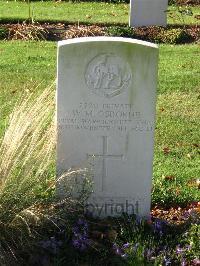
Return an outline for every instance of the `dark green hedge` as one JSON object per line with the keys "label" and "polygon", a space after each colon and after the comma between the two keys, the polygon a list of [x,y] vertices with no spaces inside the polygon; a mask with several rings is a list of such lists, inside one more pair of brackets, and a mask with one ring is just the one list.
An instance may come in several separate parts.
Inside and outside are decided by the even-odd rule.
{"label": "dark green hedge", "polygon": [[176,44],[183,44],[188,43],[194,41],[193,37],[185,30],[180,28],[168,28],[166,29],[162,27],[158,27],[154,26],[155,27],[150,27],[136,28],[136,29],[128,27],[128,26],[124,27],[116,26],[112,26],[105,29],[108,36],[127,37],[145,40],[145,41],[149,41],[157,43]]}

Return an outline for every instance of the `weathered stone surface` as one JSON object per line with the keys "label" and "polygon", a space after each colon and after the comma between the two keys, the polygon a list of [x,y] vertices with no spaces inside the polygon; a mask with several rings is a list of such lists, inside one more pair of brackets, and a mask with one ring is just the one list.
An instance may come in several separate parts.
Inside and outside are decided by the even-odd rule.
{"label": "weathered stone surface", "polygon": [[[154,133],[157,77],[158,53],[157,46],[150,43],[124,38],[100,37],[82,38],[58,42],[57,121],[58,136],[57,143],[57,171],[59,176],[66,171],[90,166],[94,192],[88,201],[88,210],[100,216],[119,215],[123,212],[131,213],[133,212],[142,216],[148,216],[150,209],[150,200],[152,176],[152,169]],[[58,190],[61,196],[64,193],[62,189],[63,183],[59,184]]]}
{"label": "weathered stone surface", "polygon": [[167,14],[168,0],[131,0],[130,3],[130,14],[129,25],[132,27],[149,26],[153,25],[158,26],[166,26],[167,24]]}

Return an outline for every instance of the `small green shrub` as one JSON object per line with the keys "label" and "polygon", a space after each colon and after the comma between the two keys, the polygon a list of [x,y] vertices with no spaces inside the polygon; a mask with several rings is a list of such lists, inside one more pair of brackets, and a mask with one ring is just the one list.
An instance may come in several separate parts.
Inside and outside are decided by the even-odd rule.
{"label": "small green shrub", "polygon": [[176,0],[169,0],[168,3],[170,5],[172,5],[176,3]]}
{"label": "small green shrub", "polygon": [[128,38],[134,37],[134,33],[133,29],[127,26],[128,27],[113,26],[112,27],[108,27],[106,30],[106,34],[109,36],[124,37],[130,37]]}
{"label": "small green shrub", "polygon": [[189,42],[193,40],[192,36],[185,30],[180,28],[174,29],[164,29],[166,28],[151,26],[153,27],[135,28],[135,29],[128,27],[113,26],[111,27],[105,28],[106,35],[111,36],[124,37],[135,38],[152,42],[159,43],[178,44],[185,43]]}
{"label": "small green shrub", "polygon": [[9,33],[8,29],[6,28],[0,28],[0,40],[1,40],[7,37]]}
{"label": "small green shrub", "polygon": [[178,44],[190,42],[192,39],[191,35],[188,34],[185,30],[181,29],[170,29],[168,30],[162,30],[159,37],[163,43]]}

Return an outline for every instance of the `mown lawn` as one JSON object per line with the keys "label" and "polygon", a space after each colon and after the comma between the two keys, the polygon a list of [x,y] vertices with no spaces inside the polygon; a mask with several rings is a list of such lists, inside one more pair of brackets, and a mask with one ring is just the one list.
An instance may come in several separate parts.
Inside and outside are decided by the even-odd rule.
{"label": "mown lawn", "polygon": [[[185,204],[190,201],[198,200],[200,194],[195,182],[199,174],[199,153],[198,144],[200,135],[199,132],[199,117],[200,113],[199,106],[200,97],[199,92],[199,80],[200,58],[198,45],[160,45],[159,77],[157,111],[157,117],[154,166],[154,181],[153,196],[152,200],[153,204],[161,203],[162,205],[179,204]],[[13,108],[15,102],[25,91],[35,91],[36,85],[40,84],[39,89],[43,90],[48,85],[55,81],[56,75],[56,44],[52,42],[40,42],[0,41],[0,47],[1,59],[0,66],[1,70],[0,75],[1,82],[0,87],[1,123],[1,134],[3,133],[9,113]]]}
{"label": "mown lawn", "polygon": [[[31,18],[32,18],[36,21],[63,21],[71,23],[88,23],[115,24],[128,24],[129,10],[129,4],[117,4],[107,3],[99,2],[101,3],[81,2],[77,3],[67,2],[57,2],[53,1],[45,2],[40,1],[38,2],[32,2],[30,5],[30,13],[29,12],[29,5],[25,2],[4,1],[0,1],[0,22],[16,21],[23,21],[29,19],[29,13]],[[177,11],[177,7],[168,6],[168,24],[199,24],[199,20],[194,17],[200,13],[200,7],[189,7],[188,15],[181,15],[181,13]],[[192,11],[193,15],[190,14],[190,10]]]}

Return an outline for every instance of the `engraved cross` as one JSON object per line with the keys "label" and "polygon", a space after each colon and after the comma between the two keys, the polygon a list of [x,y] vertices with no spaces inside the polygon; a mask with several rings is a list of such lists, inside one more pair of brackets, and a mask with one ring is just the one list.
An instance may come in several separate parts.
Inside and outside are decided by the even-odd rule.
{"label": "engraved cross", "polygon": [[105,185],[106,179],[107,177],[107,173],[106,160],[109,159],[120,159],[122,160],[124,156],[123,154],[115,155],[117,154],[108,154],[108,137],[106,136],[102,136],[103,147],[102,152],[103,150],[102,154],[88,154],[88,157],[101,158],[102,158],[102,181],[101,188],[103,192],[105,188]]}

